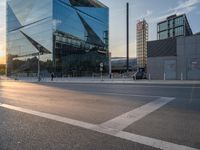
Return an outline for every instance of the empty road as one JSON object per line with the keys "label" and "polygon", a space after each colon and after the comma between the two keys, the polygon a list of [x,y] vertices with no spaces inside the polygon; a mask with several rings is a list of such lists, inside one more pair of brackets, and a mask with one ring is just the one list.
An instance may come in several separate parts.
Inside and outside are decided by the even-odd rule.
{"label": "empty road", "polygon": [[200,149],[200,85],[196,84],[179,85],[155,84],[99,84],[47,83],[32,83],[5,81],[0,81],[0,150],[155,150],[159,149],[168,150],[196,150]]}

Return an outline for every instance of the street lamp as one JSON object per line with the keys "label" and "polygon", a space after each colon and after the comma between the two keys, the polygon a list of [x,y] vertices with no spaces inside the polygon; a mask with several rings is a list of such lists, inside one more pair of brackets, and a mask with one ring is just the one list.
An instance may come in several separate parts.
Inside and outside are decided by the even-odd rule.
{"label": "street lamp", "polygon": [[38,56],[38,82],[42,81],[41,80],[40,71],[41,66],[40,68],[40,56],[43,52],[42,51],[42,47],[39,45],[37,45],[38,51],[39,49]]}
{"label": "street lamp", "polygon": [[40,50],[38,53],[38,82],[42,81],[41,80],[40,73]]}

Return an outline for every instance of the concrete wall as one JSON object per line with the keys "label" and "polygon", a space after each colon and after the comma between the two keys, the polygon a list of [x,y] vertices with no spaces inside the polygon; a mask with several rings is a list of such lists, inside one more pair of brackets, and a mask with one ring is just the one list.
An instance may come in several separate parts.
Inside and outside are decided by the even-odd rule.
{"label": "concrete wall", "polygon": [[177,79],[181,79],[181,74],[183,74],[183,79],[186,80],[200,80],[200,35],[195,35],[193,36],[183,37],[177,38],[177,74],[179,74],[179,77],[178,75]]}
{"label": "concrete wall", "polygon": [[[176,50],[177,56],[168,56],[148,57],[147,64],[147,73],[151,75],[151,79],[162,80],[164,79],[164,72],[165,74],[166,81],[168,79],[173,79],[182,80],[180,79],[187,80],[200,80],[200,35],[193,35],[195,36],[181,37],[177,38]],[[175,66],[170,62],[176,62]],[[174,68],[176,73],[173,72]],[[173,78],[175,74],[176,78]],[[168,65],[170,67],[165,67]],[[172,69],[169,68],[171,67]]]}
{"label": "concrete wall", "polygon": [[[169,74],[166,70],[165,68],[166,64],[166,62],[171,61],[175,61],[176,63],[177,59],[176,56],[170,56],[166,57],[150,57],[148,58],[147,69],[147,76],[149,77],[150,74],[150,78],[153,80],[161,80],[168,79],[167,73],[168,74]],[[170,79],[172,79],[171,77]]]}

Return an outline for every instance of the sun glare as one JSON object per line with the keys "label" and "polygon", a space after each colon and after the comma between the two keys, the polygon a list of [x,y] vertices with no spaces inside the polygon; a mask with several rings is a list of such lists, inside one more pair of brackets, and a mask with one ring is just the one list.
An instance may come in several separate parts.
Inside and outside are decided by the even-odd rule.
{"label": "sun glare", "polygon": [[0,64],[5,64],[5,52],[4,51],[0,51]]}

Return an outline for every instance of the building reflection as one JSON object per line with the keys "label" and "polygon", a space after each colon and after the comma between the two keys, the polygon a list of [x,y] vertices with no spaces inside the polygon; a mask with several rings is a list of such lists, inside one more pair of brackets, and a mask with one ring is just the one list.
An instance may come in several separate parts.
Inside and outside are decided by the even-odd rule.
{"label": "building reflection", "polygon": [[[50,3],[49,0],[44,0],[37,4],[34,0],[25,1],[21,0],[11,0],[7,2],[7,76],[36,76],[38,68],[38,53],[40,53],[41,76],[48,76],[52,72],[58,76],[86,76],[91,75],[94,73],[100,73],[99,65],[102,61],[104,64],[104,72],[108,72],[108,52],[109,54],[108,45],[109,41],[108,36],[108,8],[101,3],[95,0],[74,1],[52,0]],[[26,9],[27,7],[32,9]]]}

